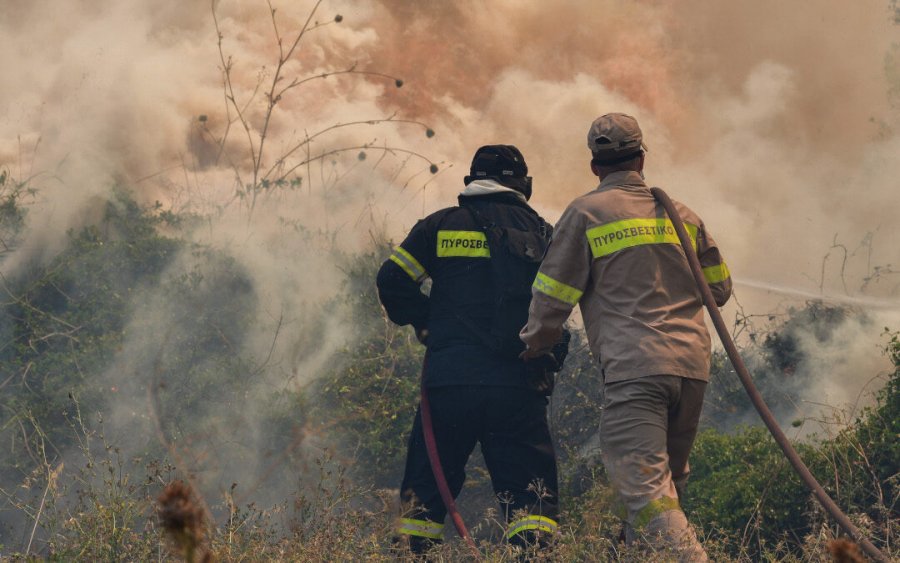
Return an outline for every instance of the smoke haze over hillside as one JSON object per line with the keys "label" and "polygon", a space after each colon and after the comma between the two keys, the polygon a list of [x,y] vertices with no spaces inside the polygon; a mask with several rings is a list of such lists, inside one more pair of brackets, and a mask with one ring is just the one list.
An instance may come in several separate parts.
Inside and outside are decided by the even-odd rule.
{"label": "smoke haze over hillside", "polygon": [[[341,147],[369,146],[362,161],[359,148],[302,166],[289,175],[300,187],[269,189],[254,202],[237,196],[252,176],[252,151],[264,126],[266,86],[279,56],[272,19],[288,45],[302,27],[314,3],[273,0],[274,17],[261,0],[214,0],[236,100],[250,129],[247,133],[227,101],[211,3],[173,0],[33,0],[0,0],[0,168],[39,189],[28,217],[28,237],[0,266],[4,276],[61,248],[68,229],[96,220],[98,204],[118,182],[143,201],[207,215],[206,227],[195,232],[197,241],[226,249],[248,270],[259,307],[257,323],[243,345],[264,358],[279,327],[272,363],[291,381],[306,381],[353,332],[330,326],[315,357],[298,356],[311,327],[304,326],[310,306],[338,293],[341,278],[334,255],[366,249],[374,232],[398,239],[424,214],[454,203],[474,150],[482,144],[509,143],[521,147],[535,181],[533,205],[553,222],[571,199],[595,187],[584,138],[590,122],[601,114],[620,110],[639,119],[648,147],[646,177],[703,216],[737,279],[808,292],[869,297],[896,302],[900,297],[900,232],[897,179],[900,175],[900,30],[885,0],[784,2],[530,0],[324,1],[313,19],[327,24],[306,36],[283,70],[287,81],[351,68],[403,78],[403,88],[383,76],[346,74],[312,80],[285,94],[274,111],[267,134],[263,170],[308,136],[336,124],[389,118],[420,121],[437,133],[430,139],[419,123],[380,123],[337,128],[312,141],[310,157]],[[820,366],[832,368],[829,398],[839,389],[851,401],[868,380],[849,383],[860,365],[871,365],[878,335],[846,330],[848,359]],[[765,312],[791,297],[738,285],[738,299],[748,311]],[[889,307],[873,314],[882,325],[900,329],[900,312]],[[129,342],[114,365],[128,366],[135,348],[156,343]],[[156,318],[138,319],[150,332],[172,329]],[[141,408],[143,396],[116,406],[119,413]],[[413,150],[426,158],[377,150],[381,145]],[[284,170],[307,158],[302,149],[284,160]]]}

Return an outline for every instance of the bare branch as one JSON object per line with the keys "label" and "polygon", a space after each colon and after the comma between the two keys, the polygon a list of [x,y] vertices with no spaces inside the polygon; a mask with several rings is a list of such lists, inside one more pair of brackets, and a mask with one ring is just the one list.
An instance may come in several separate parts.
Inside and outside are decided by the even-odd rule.
{"label": "bare branch", "polygon": [[[263,66],[253,91],[248,98],[241,99],[234,83],[232,58],[225,53],[221,23],[218,19],[214,1],[212,8],[221,71],[226,120],[221,137],[216,137],[205,123],[198,129],[203,137],[217,144],[216,164],[224,156],[228,165],[234,169],[238,188],[234,198],[246,202],[251,217],[259,196],[272,185],[281,185],[301,166],[307,165],[307,185],[311,187],[311,163],[337,153],[353,150],[374,150],[371,144],[336,149],[314,156],[310,146],[313,140],[328,132],[351,126],[372,125],[390,122],[418,125],[426,129],[426,137],[432,137],[435,133],[423,123],[413,120],[396,119],[394,114],[384,118],[334,124],[311,135],[306,131],[302,139],[289,139],[289,146],[273,159],[267,158],[269,147],[269,135],[277,107],[287,93],[311,81],[344,74],[358,74],[392,80],[397,88],[402,87],[403,81],[397,77],[377,71],[359,70],[356,61],[343,69],[323,72],[302,78],[285,76],[287,65],[297,52],[303,38],[313,30],[344,20],[339,14],[329,21],[320,23],[314,19],[323,1],[317,0],[309,11],[301,28],[288,41],[278,23],[277,10],[271,0],[265,0],[278,57],[269,73]],[[239,122],[244,132],[250,159],[250,170],[244,171],[248,178],[244,182],[239,163],[229,156],[225,144],[234,122]],[[381,160],[388,154],[404,153],[425,160],[433,174],[438,166],[418,152],[390,147],[381,147]],[[251,104],[261,92],[266,101],[261,115],[252,114],[257,127],[250,126]],[[305,153],[305,157],[293,165],[287,162],[299,152]],[[291,180],[292,187],[300,180]]]}
{"label": "bare branch", "polygon": [[[304,139],[286,150],[266,172],[261,178],[269,178],[272,173],[278,168],[284,164],[286,160],[298,150],[308,145],[311,141],[324,134],[341,128],[362,125],[373,125],[385,123],[394,123],[413,124],[421,126],[426,129],[426,134],[432,130],[425,124],[416,120],[396,119],[392,116],[385,118],[365,120],[360,120],[351,122],[334,124],[311,135],[306,134]],[[284,173],[281,177],[285,177]]]}
{"label": "bare branch", "polygon": [[418,152],[407,149],[392,147],[374,147],[370,144],[364,144],[355,146],[345,147],[330,150],[316,156],[307,159],[294,165],[285,172],[284,176],[290,175],[296,169],[313,161],[320,160],[333,155],[345,152],[357,150],[381,150],[392,154],[395,153],[408,154],[419,158],[429,163],[433,167],[438,166],[427,157]]}
{"label": "bare branch", "polygon": [[13,295],[7,284],[6,278],[0,273],[0,284],[5,292],[16,302],[20,305],[38,314],[49,318],[69,328],[73,332],[78,330],[82,327],[77,327],[53,315],[42,310],[38,309],[25,300],[20,297]]}
{"label": "bare branch", "polygon": [[290,58],[302,39],[307,32],[317,27],[322,27],[318,24],[314,24],[314,28],[310,28],[309,25],[322,2],[322,0],[318,0],[310,11],[306,21],[294,41],[287,53],[285,57],[281,57],[283,61]]}
{"label": "bare branch", "polygon": [[375,76],[395,81],[396,87],[401,87],[403,83],[401,79],[395,76],[384,73],[373,71],[356,70],[356,62],[348,68],[341,70],[325,72],[304,78],[300,80],[294,79],[289,85],[285,87],[279,92],[278,97],[289,90],[311,81],[326,78],[332,76],[347,74],[355,74]]}
{"label": "bare branch", "polygon": [[844,293],[848,295],[845,276],[845,270],[848,258],[848,251],[845,245],[838,243],[837,240],[838,235],[835,233],[833,240],[832,245],[823,258],[821,269],[821,275],[819,283],[819,287],[820,293],[824,293],[825,274],[826,264],[831,254],[831,250],[838,249],[842,251],[842,257],[840,275],[841,282],[844,290]]}

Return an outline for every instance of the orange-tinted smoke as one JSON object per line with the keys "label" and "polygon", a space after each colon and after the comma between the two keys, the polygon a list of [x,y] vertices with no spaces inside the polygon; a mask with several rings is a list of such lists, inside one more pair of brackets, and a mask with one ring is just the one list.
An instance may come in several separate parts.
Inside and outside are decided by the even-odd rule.
{"label": "orange-tinted smoke", "polygon": [[[469,0],[460,2],[429,1],[410,3],[382,1],[375,20],[380,39],[371,57],[407,78],[410,88],[403,102],[403,111],[418,118],[426,118],[441,111],[441,99],[450,97],[471,107],[482,107],[493,94],[492,87],[498,76],[509,67],[525,70],[539,79],[564,81],[579,73],[597,77],[609,89],[637,103],[674,125],[686,106],[676,82],[680,65],[678,52],[669,45],[666,30],[657,23],[668,11],[648,3],[599,2],[503,3]],[[634,34],[634,23],[646,21],[643,33]]]}
{"label": "orange-tinted smoke", "polygon": [[492,85],[504,68],[520,68],[543,80],[563,80],[581,72],[595,77],[611,90],[636,103],[672,132],[684,155],[707,148],[715,136],[703,132],[703,110],[708,99],[737,94],[751,71],[764,61],[784,65],[794,73],[796,110],[774,127],[771,134],[788,143],[813,143],[822,150],[844,157],[859,158],[863,145],[882,129],[884,116],[890,112],[884,87],[885,57],[893,40],[900,40],[887,2],[881,0],[786,3],[773,0],[738,3],[707,0],[623,2],[570,0],[563,2],[487,2],[482,0],[399,2],[380,0],[374,21],[380,39],[372,52],[372,60],[405,77],[410,85],[401,104],[402,112],[421,119],[441,112],[441,100],[446,96],[478,109],[492,96]]}

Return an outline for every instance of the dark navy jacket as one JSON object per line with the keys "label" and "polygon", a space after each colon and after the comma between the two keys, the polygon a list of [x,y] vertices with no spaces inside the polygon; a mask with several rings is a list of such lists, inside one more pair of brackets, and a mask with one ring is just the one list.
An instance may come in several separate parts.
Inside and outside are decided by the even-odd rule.
{"label": "dark navy jacket", "polygon": [[[524,363],[520,360],[501,357],[473,330],[471,326],[490,328],[495,304],[489,249],[485,235],[474,215],[463,206],[475,206],[480,218],[500,226],[526,230],[540,229],[544,223],[535,211],[513,193],[500,192],[486,195],[459,196],[460,206],[440,210],[419,221],[380,269],[377,279],[379,297],[390,319],[397,324],[428,330],[428,359],[424,383],[428,387],[460,385],[525,386]],[[422,293],[422,283],[430,278],[432,283],[429,295]]]}

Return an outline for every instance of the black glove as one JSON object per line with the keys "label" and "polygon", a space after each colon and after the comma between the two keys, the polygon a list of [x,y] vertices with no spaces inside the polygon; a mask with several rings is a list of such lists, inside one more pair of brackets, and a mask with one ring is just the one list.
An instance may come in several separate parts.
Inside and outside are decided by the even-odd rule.
{"label": "black glove", "polygon": [[526,361],[525,366],[526,374],[525,374],[527,386],[545,396],[550,396],[554,390],[555,384],[555,374],[559,370],[559,366],[555,358],[551,354],[546,354]]}
{"label": "black glove", "polygon": [[552,371],[561,371],[568,353],[569,345],[571,338],[571,334],[569,330],[563,329],[562,334],[559,341],[551,348],[550,353],[553,357],[556,363],[556,368]]}
{"label": "black glove", "polygon": [[554,390],[556,374],[561,370],[568,353],[569,343],[571,339],[571,333],[564,328],[560,339],[551,349],[549,353],[526,361],[526,383],[528,387],[541,393],[545,396],[550,396]]}

